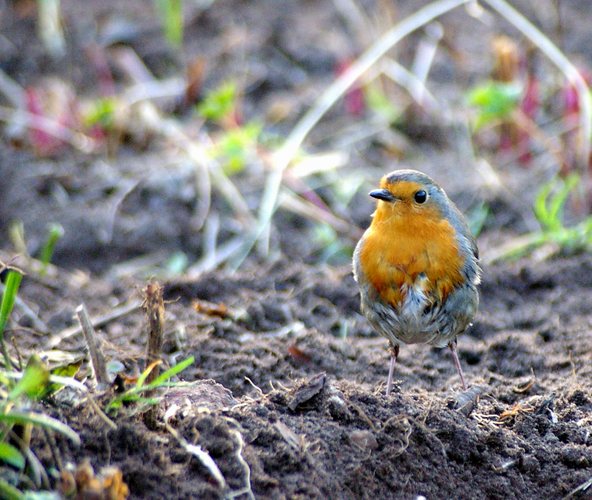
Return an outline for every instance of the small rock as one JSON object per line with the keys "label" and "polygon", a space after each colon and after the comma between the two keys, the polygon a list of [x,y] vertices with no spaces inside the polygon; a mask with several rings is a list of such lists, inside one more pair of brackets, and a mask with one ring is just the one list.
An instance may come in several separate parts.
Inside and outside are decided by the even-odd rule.
{"label": "small rock", "polygon": [[308,402],[322,391],[325,385],[326,375],[325,373],[319,373],[309,379],[298,389],[294,393],[292,399],[288,405],[288,406],[293,412],[301,405]]}
{"label": "small rock", "polygon": [[531,474],[537,472],[540,468],[538,460],[532,455],[526,454],[521,457],[519,463],[519,468],[521,472],[525,473],[529,473]]}
{"label": "small rock", "polygon": [[368,450],[370,451],[374,450],[378,448],[378,443],[374,435],[371,431],[367,430],[356,430],[351,432],[349,436],[350,442],[360,449],[364,451]]}
{"label": "small rock", "polygon": [[184,387],[171,388],[164,396],[160,404],[165,413],[165,421],[181,415],[184,417],[198,412],[202,409],[214,410],[227,408],[236,405],[238,402],[233,396],[230,390],[213,380],[202,380],[191,385]]}

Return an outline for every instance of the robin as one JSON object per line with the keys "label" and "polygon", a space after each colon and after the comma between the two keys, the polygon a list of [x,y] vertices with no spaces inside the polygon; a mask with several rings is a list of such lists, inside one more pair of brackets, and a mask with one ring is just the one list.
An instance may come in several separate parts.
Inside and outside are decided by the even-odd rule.
{"label": "robin", "polygon": [[391,359],[386,394],[390,395],[394,369],[399,352],[399,344],[426,343],[440,348],[449,346],[464,389],[467,387],[456,349],[457,337],[469,326],[476,313],[479,300],[477,286],[480,282],[479,258],[476,243],[462,214],[442,189],[427,175],[415,170],[397,170],[381,178],[380,188],[371,191],[369,195],[378,200],[371,224],[357,244],[353,259],[354,276],[360,288],[361,310],[373,327],[390,342]]}

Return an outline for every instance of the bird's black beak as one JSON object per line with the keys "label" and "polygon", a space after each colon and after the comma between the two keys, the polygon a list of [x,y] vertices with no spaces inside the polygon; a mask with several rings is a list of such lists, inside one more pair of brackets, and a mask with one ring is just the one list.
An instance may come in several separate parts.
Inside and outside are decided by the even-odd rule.
{"label": "bird's black beak", "polygon": [[386,189],[377,189],[370,192],[369,195],[370,196],[377,199],[382,200],[386,202],[392,202],[396,200],[396,198],[391,192]]}

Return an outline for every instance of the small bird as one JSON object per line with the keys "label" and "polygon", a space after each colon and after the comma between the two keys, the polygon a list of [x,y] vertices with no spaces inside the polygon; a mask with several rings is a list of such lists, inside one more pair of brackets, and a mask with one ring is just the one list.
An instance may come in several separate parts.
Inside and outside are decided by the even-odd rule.
{"label": "small bird", "polygon": [[428,176],[416,170],[396,170],[381,178],[379,189],[372,190],[369,195],[378,200],[371,224],[357,244],[353,258],[353,271],[360,290],[362,312],[376,331],[388,339],[390,343],[391,359],[386,391],[387,397],[391,391],[394,368],[398,357],[400,344],[426,343],[438,347],[449,347],[465,391],[467,387],[456,350],[457,338],[469,326],[477,311],[479,300],[477,287],[480,282],[479,258],[477,245],[462,214],[442,189]]}

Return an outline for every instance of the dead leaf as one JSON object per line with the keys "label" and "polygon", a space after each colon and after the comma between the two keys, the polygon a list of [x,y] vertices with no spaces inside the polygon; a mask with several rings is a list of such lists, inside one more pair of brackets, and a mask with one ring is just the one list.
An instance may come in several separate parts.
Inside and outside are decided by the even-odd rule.
{"label": "dead leaf", "polygon": [[121,471],[118,467],[112,466],[103,468],[100,473],[96,476],[89,459],[85,459],[76,469],[73,473],[67,470],[62,471],[59,486],[60,493],[67,498],[79,498],[88,499],[93,498],[115,500],[124,500],[128,498],[129,494],[129,489],[127,485],[123,480],[123,476]]}
{"label": "dead leaf", "polygon": [[372,431],[366,430],[353,430],[349,436],[350,441],[358,448],[363,451],[367,450],[371,451],[378,448],[378,444],[377,440]]}
{"label": "dead leaf", "polygon": [[193,307],[196,312],[209,316],[219,317],[224,319],[227,318],[232,318],[233,316],[226,305],[222,303],[217,304],[202,300],[194,300],[192,304]]}
{"label": "dead leaf", "polygon": [[473,410],[476,406],[479,400],[480,396],[484,391],[484,387],[478,386],[474,386],[465,391],[464,391],[455,396],[454,400],[452,402],[452,408],[459,412],[468,417]]}
{"label": "dead leaf", "polygon": [[288,352],[291,357],[296,361],[302,364],[309,363],[311,362],[311,357],[302,350],[295,344],[293,344],[288,347]]}
{"label": "dead leaf", "polygon": [[309,401],[318,394],[319,394],[324,387],[326,378],[326,374],[323,372],[312,377],[304,383],[304,385],[297,389],[291,401],[287,406],[293,411],[295,411],[297,407]]}

